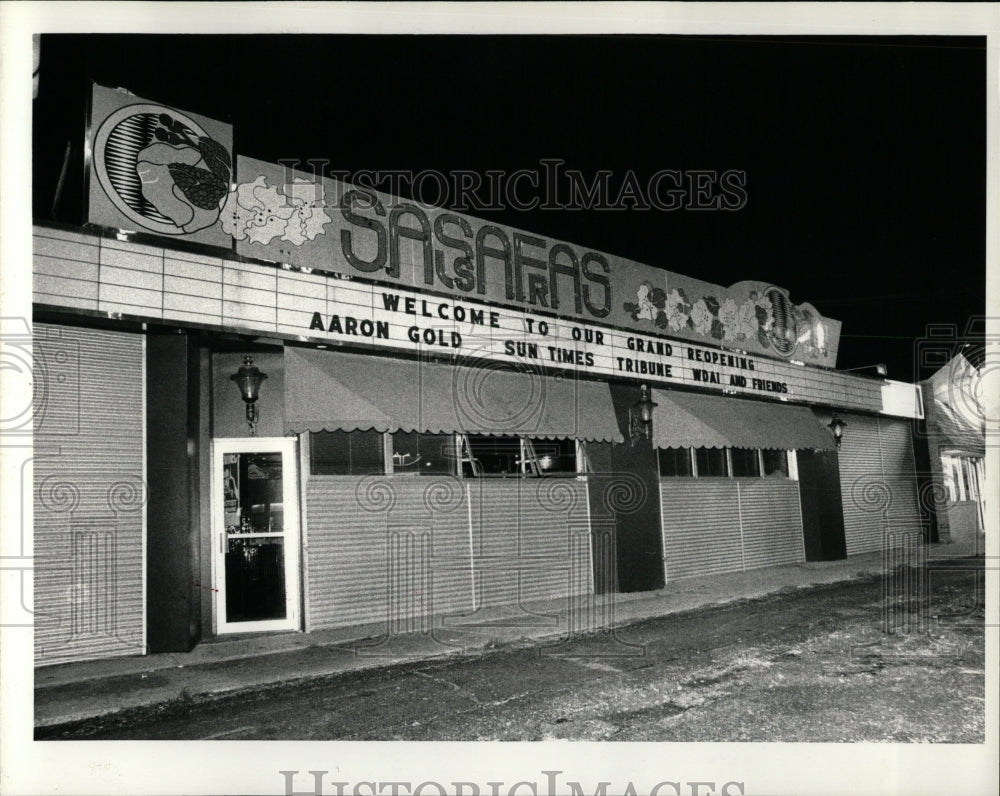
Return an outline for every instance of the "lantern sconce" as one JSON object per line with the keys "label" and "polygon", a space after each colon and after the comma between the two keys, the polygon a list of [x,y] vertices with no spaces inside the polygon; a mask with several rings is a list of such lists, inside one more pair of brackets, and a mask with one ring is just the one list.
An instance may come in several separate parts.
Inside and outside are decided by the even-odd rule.
{"label": "lantern sconce", "polygon": [[629,431],[631,444],[635,445],[638,440],[644,438],[648,440],[652,439],[653,411],[658,404],[651,400],[648,385],[644,384],[641,387],[640,399],[629,408]]}
{"label": "lantern sconce", "polygon": [[841,447],[843,432],[844,427],[847,425],[845,421],[838,417],[834,413],[828,427],[830,428],[834,438],[837,450],[839,451]]}
{"label": "lantern sconce", "polygon": [[256,426],[259,416],[259,411],[257,403],[259,397],[261,384],[267,375],[259,370],[253,363],[253,356],[246,355],[243,359],[243,364],[236,373],[230,376],[230,380],[235,382],[240,391],[242,399],[246,404],[246,417],[251,435],[255,435]]}

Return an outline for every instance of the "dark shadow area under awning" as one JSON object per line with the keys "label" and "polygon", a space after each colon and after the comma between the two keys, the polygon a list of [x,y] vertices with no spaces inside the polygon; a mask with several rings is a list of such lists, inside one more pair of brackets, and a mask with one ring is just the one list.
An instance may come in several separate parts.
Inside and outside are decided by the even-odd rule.
{"label": "dark shadow area under awning", "polygon": [[427,433],[449,433],[462,432],[547,438],[574,438],[587,441],[623,442],[607,383],[579,380],[570,375],[552,375],[514,370],[512,366],[486,362],[481,367],[392,359],[358,354],[285,347],[285,432],[351,430],[412,431]]}
{"label": "dark shadow area under awning", "polygon": [[690,447],[835,450],[835,444],[831,434],[809,408],[781,403],[769,403],[726,396],[659,390],[653,390],[653,399],[659,406],[655,411],[653,427],[653,445],[658,448],[686,448]]}

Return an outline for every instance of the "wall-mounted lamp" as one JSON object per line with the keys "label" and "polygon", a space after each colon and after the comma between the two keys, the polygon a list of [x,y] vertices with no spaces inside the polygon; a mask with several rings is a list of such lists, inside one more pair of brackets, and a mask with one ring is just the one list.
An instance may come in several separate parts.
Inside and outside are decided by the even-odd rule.
{"label": "wall-mounted lamp", "polygon": [[883,363],[875,363],[877,364],[868,365],[845,369],[845,372],[851,372],[872,369],[880,376],[884,377],[887,376],[887,366]]}
{"label": "wall-mounted lamp", "polygon": [[841,445],[844,427],[847,425],[845,421],[833,414],[832,418],[828,426],[831,430],[835,441],[836,447],[839,451]]}
{"label": "wall-mounted lamp", "polygon": [[241,396],[246,405],[246,417],[251,435],[255,435],[255,429],[259,414],[257,403],[259,396],[261,383],[268,377],[253,364],[253,356],[244,356],[243,364],[236,373],[230,376],[230,380],[236,383],[240,391]]}
{"label": "wall-mounted lamp", "polygon": [[629,423],[630,441],[633,445],[641,438],[652,439],[653,411],[658,404],[652,401],[650,397],[648,385],[644,384],[641,387],[640,399],[629,409]]}

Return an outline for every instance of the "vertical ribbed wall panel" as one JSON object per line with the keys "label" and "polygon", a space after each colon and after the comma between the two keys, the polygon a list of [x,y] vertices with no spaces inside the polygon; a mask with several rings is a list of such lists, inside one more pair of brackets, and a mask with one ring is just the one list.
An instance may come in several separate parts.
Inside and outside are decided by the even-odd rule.
{"label": "vertical ribbed wall panel", "polygon": [[143,475],[143,340],[141,335],[35,323],[33,346],[34,376],[34,559],[35,661],[40,665],[144,653],[143,517],[146,490]]}
{"label": "vertical ribbed wall panel", "polygon": [[803,532],[798,482],[785,479],[766,478],[739,481],[740,502],[743,530],[745,569],[751,569],[784,564],[800,563],[804,561]]}
{"label": "vertical ribbed wall panel", "polygon": [[476,602],[478,608],[523,602],[527,600],[562,597],[571,594],[588,594],[593,590],[588,500],[585,482],[574,478],[516,479],[485,479],[467,480],[470,489],[477,589]]}
{"label": "vertical ribbed wall panel", "polygon": [[382,476],[378,477],[306,476],[307,517],[305,565],[308,569],[310,628],[318,629],[384,621],[398,630],[414,629],[435,614],[472,611],[468,507],[462,481],[446,477]]}
{"label": "vertical ribbed wall panel", "polygon": [[663,544],[666,582],[702,575],[741,571],[743,567],[739,512],[736,483],[728,479],[662,479],[660,485],[662,509]]}
{"label": "vertical ribbed wall panel", "polygon": [[838,455],[845,530],[846,551],[848,556],[882,549],[885,498],[886,490],[882,469],[877,418],[849,414],[843,416],[846,423],[842,445]]}
{"label": "vertical ribbed wall panel", "polygon": [[839,456],[847,549],[847,555],[878,551],[883,548],[884,531],[914,533],[921,529],[912,441],[909,421],[892,418],[878,418],[859,415],[844,415],[847,423]]}
{"label": "vertical ribbed wall panel", "polygon": [[922,529],[912,440],[911,421],[900,419],[883,417],[878,419],[883,467],[891,496],[891,500],[888,510],[888,518],[890,527],[893,532],[916,532]]}

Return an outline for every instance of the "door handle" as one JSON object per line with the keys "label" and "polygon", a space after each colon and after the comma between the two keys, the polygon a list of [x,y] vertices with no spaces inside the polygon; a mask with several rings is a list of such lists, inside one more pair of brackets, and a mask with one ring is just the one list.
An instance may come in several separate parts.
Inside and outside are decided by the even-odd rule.
{"label": "door handle", "polygon": [[225,532],[219,534],[220,548],[220,554],[225,554]]}

